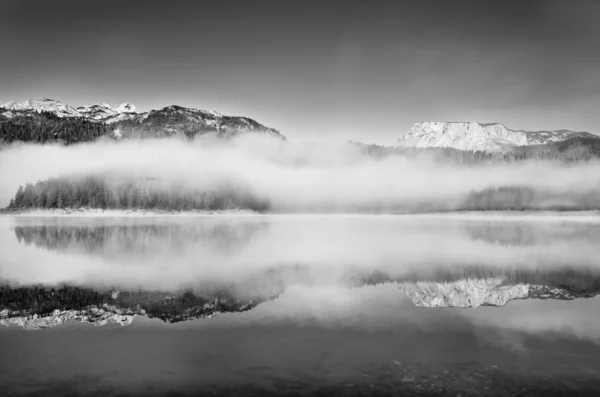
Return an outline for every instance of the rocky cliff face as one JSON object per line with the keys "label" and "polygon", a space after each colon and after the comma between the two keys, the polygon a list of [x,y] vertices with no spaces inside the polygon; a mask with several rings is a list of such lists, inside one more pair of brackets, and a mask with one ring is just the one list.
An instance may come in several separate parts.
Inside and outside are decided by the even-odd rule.
{"label": "rocky cliff face", "polygon": [[561,141],[577,137],[598,138],[598,136],[585,132],[576,132],[567,130],[545,131],[534,131],[512,130],[499,123],[482,124],[475,122],[420,122],[414,124],[406,135],[399,139],[398,146],[408,148],[430,148],[447,147],[461,150],[494,152],[501,151],[517,146],[535,145]]}

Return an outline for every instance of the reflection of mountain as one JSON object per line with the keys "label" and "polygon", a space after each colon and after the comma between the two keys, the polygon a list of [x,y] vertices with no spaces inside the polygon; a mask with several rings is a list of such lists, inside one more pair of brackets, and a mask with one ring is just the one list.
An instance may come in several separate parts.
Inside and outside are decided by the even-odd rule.
{"label": "reflection of mountain", "polygon": [[[180,292],[131,290],[117,291],[113,289],[104,291],[76,286],[48,287],[38,286],[12,288],[8,286],[0,287],[0,324],[8,325],[13,324],[32,329],[46,328],[58,325],[72,319],[97,325],[111,323],[129,325],[137,314],[171,323],[201,318],[209,318],[224,312],[241,312],[250,310],[263,301],[270,300],[283,293],[290,286],[296,284],[312,284],[312,280],[306,268],[298,265],[290,268],[280,267],[245,280],[247,285],[227,286],[208,286],[200,290]],[[492,270],[478,272],[464,268],[462,279],[459,272],[440,280],[442,272],[428,279],[418,279],[415,274],[402,278],[393,279],[378,271],[366,277],[352,279],[355,287],[391,283],[396,287],[418,307],[456,307],[469,308],[483,306],[502,306],[515,299],[555,299],[568,300],[593,297],[600,294],[600,274],[566,269],[560,271],[518,270]],[[474,273],[487,277],[473,277]]]}
{"label": "reflection of mountain", "polygon": [[33,225],[24,224],[15,226],[14,232],[18,242],[53,251],[68,252],[78,252],[112,258],[125,255],[152,255],[158,252],[182,253],[192,244],[204,244],[219,252],[233,252],[243,249],[256,234],[268,227],[267,223],[254,221],[229,223],[225,222],[214,223],[208,222],[161,223],[145,224],[113,224],[99,225],[93,224],[85,225],[59,222],[53,224]]}
{"label": "reflection of mountain", "polygon": [[37,286],[12,288],[8,286],[0,287],[0,324],[8,325],[13,324],[35,329],[55,326],[72,319],[97,325],[104,325],[108,323],[116,323],[128,326],[136,315],[144,315],[171,323],[200,318],[209,318],[224,312],[240,312],[249,310],[265,299],[258,297],[242,297],[222,288],[197,293],[190,291],[173,292],[159,291],[124,291],[106,290],[102,291],[83,287],[65,285],[60,287],[49,287]]}
{"label": "reflection of mountain", "polygon": [[573,299],[579,297],[592,297],[600,294],[600,274],[597,270],[572,268],[548,269],[530,268],[526,269],[467,266],[460,268],[438,268],[424,272],[413,271],[401,277],[392,277],[380,271],[349,277],[345,282],[355,286],[395,283],[419,306],[457,306],[502,305],[512,299],[539,298]]}
{"label": "reflection of mountain", "polygon": [[417,306],[428,307],[477,307],[482,305],[497,306],[504,306],[509,300],[527,298],[529,293],[529,286],[521,284],[511,285],[504,285],[502,279],[495,279],[468,279],[446,283],[425,282],[409,283],[402,283],[398,284],[399,289]]}
{"label": "reflection of mountain", "polygon": [[[285,293],[291,287],[301,285],[311,287],[331,286],[351,288],[387,283],[398,289],[416,305],[422,307],[476,307],[486,305],[501,306],[515,299],[572,299],[600,294],[600,273],[596,262],[599,227],[575,222],[513,222],[434,220],[427,218],[378,218],[298,217],[287,219],[276,217],[222,217],[121,219],[57,219],[17,218],[11,243],[41,247],[41,251],[20,247],[13,251],[24,258],[12,262],[2,276],[20,286],[38,280],[51,283],[69,282],[69,288],[45,287],[0,288],[0,307],[5,322],[14,322],[33,327],[59,323],[70,318],[101,324],[112,322],[127,324],[131,316],[141,314],[171,322],[212,316],[221,312],[237,312],[250,309],[260,302]],[[54,274],[37,277],[43,267]],[[91,312],[93,307],[105,309],[101,314]],[[49,255],[46,251],[61,252],[68,255]],[[46,319],[32,321],[35,314]]]}
{"label": "reflection of mountain", "polygon": [[591,297],[600,294],[600,288],[592,292],[575,292],[560,288],[541,285],[517,283],[517,284],[510,283],[504,279],[466,279],[454,282],[440,283],[430,282],[400,283],[399,288],[416,306],[425,307],[467,307],[490,306],[502,306],[515,299],[555,299],[570,300],[580,297]]}

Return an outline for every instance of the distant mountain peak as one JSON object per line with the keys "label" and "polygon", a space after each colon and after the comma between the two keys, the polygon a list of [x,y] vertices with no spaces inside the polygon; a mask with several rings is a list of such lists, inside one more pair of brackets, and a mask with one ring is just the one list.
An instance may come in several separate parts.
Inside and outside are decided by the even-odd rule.
{"label": "distant mountain peak", "polygon": [[447,147],[461,150],[493,152],[502,151],[509,147],[543,144],[562,141],[575,137],[598,138],[598,136],[585,132],[576,132],[567,130],[543,131],[536,131],[514,130],[507,128],[503,123],[483,123],[472,121],[455,121],[445,122],[423,121],[414,124],[406,135],[399,139],[398,146],[403,147],[426,148]]}
{"label": "distant mountain peak", "polygon": [[87,106],[81,106],[76,109],[80,112],[80,117],[110,123],[127,119],[131,119],[138,115],[135,105],[128,102],[126,102],[116,106],[112,106],[106,103],[98,103]]}
{"label": "distant mountain peak", "polygon": [[7,110],[20,111],[33,111],[38,113],[45,112],[55,113],[59,117],[78,117],[79,113],[76,109],[57,100],[45,97],[38,97],[36,98],[31,98],[21,103],[17,103],[13,101],[7,103],[1,106]]}
{"label": "distant mountain peak", "polygon": [[129,102],[126,102],[119,105],[114,108],[115,110],[121,113],[133,113],[137,111],[137,110],[136,106]]}
{"label": "distant mountain peak", "polygon": [[150,133],[159,135],[163,133],[168,136],[176,134],[183,134],[187,136],[192,136],[199,133],[216,132],[222,135],[228,135],[245,132],[256,132],[267,133],[285,139],[277,130],[263,125],[248,117],[242,117],[226,116],[213,110],[204,110],[185,107],[173,104],[159,109],[146,112],[138,112],[136,106],[129,102],[125,102],[115,106],[102,102],[75,108],[55,99],[42,97],[28,99],[22,103],[8,102],[0,107],[0,115],[10,119],[14,117],[31,117],[35,114],[50,113],[60,118],[75,118],[115,125],[113,136],[121,138],[123,131],[123,123],[128,123],[124,129],[135,129],[144,136]]}

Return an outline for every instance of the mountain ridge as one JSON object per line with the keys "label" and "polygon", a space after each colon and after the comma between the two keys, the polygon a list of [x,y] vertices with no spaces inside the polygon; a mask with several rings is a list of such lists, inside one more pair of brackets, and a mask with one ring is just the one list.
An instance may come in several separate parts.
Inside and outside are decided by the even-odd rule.
{"label": "mountain ridge", "polygon": [[500,152],[522,146],[542,145],[554,142],[559,142],[574,138],[591,138],[600,139],[598,136],[584,131],[572,131],[568,129],[531,131],[507,128],[504,124],[498,122],[490,123],[483,123],[471,121],[452,121],[448,122],[422,121],[414,124],[408,132],[398,140],[398,147],[405,148],[451,148],[468,151]]}
{"label": "mountain ridge", "polygon": [[[138,112],[136,106],[128,102],[113,106],[102,102],[90,105],[74,107],[57,100],[45,97],[31,98],[19,103],[13,101],[0,105],[0,122],[19,125],[30,123],[34,127],[46,124],[53,130],[57,123],[82,122],[92,123],[102,130],[101,135],[106,134],[110,137],[118,139],[132,137],[158,137],[178,135],[184,135],[188,137],[211,132],[226,136],[249,132],[256,133],[265,133],[282,139],[286,139],[278,130],[264,125],[249,117],[224,115],[213,110],[205,110],[185,107],[177,105],[170,105],[144,112]],[[24,128],[16,127],[13,128],[20,131]],[[55,120],[48,119],[48,115]],[[10,138],[18,140],[20,137]]]}

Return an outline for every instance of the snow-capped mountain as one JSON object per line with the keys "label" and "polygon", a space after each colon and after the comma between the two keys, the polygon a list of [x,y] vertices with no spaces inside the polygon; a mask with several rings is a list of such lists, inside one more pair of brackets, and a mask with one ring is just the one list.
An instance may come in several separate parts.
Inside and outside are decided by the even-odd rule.
{"label": "snow-capped mountain", "polygon": [[59,117],[83,117],[81,113],[76,109],[59,101],[48,98],[31,98],[21,103],[17,103],[13,101],[4,104],[0,106],[0,113],[6,113],[6,111],[27,112],[29,111],[38,113],[45,112],[49,112],[54,114]]}
{"label": "snow-capped mountain", "polygon": [[398,146],[406,148],[426,148],[447,147],[461,150],[495,152],[518,146],[545,144],[577,137],[592,138],[600,138],[596,135],[586,132],[576,132],[567,130],[545,131],[534,131],[512,130],[499,123],[490,123],[484,124],[476,122],[420,122],[414,124],[406,135],[398,140]]}
{"label": "snow-capped mountain", "polygon": [[94,104],[87,106],[82,106],[77,108],[80,117],[111,123],[118,121],[135,118],[138,114],[134,105],[128,102],[113,107],[105,103]]}
{"label": "snow-capped mountain", "polygon": [[133,121],[146,130],[150,130],[160,128],[172,133],[183,133],[187,134],[199,131],[213,131],[223,134],[230,134],[248,132],[259,132],[271,134],[280,138],[285,138],[277,130],[265,126],[248,117],[226,116],[212,110],[202,110],[173,105],[157,110],[153,110],[149,112],[138,115]]}
{"label": "snow-capped mountain", "polygon": [[174,105],[146,112],[138,112],[134,105],[127,102],[114,106],[104,103],[99,103],[75,108],[59,101],[48,98],[33,98],[20,103],[10,102],[0,105],[0,115],[7,119],[32,117],[38,114],[49,113],[61,118],[74,118],[112,125],[114,137],[121,138],[124,130],[131,135],[147,135],[149,130],[153,136],[182,134],[193,136],[199,133],[214,132],[221,134],[234,134],[244,132],[263,132],[285,139],[277,130],[267,127],[248,117],[227,116],[212,110],[202,110]]}

